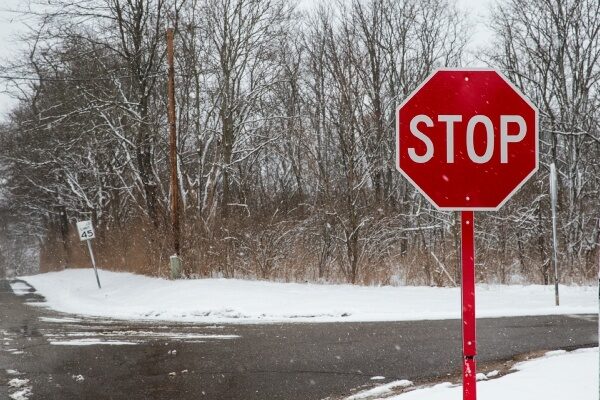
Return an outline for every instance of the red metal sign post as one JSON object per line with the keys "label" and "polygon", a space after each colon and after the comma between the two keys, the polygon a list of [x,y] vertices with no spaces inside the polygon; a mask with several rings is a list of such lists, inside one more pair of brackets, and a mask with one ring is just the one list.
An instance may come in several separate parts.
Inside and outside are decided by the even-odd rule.
{"label": "red metal sign post", "polygon": [[461,248],[462,282],[461,288],[462,300],[462,322],[463,344],[463,400],[476,400],[476,329],[475,306],[475,265],[474,242],[474,215],[473,211],[461,211]]}
{"label": "red metal sign post", "polygon": [[536,107],[498,71],[489,69],[439,69],[430,75],[396,110],[397,168],[437,209],[461,212],[462,298],[463,366],[463,400],[476,400],[476,359],[474,220],[473,211],[496,211],[535,173],[538,167],[538,117]]}

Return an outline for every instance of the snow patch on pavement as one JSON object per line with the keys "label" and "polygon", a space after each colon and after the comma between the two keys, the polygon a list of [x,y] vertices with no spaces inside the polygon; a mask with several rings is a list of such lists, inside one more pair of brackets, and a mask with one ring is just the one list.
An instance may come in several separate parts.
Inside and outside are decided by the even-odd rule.
{"label": "snow patch on pavement", "polygon": [[[41,303],[61,312],[118,319],[159,320],[211,323],[317,322],[427,320],[460,318],[460,288],[411,287],[373,287],[338,285],[282,283],[228,279],[168,280],[125,273],[102,271],[103,289],[97,289],[92,269],[70,269],[64,271],[21,277],[46,298],[47,303]],[[554,307],[554,287],[537,285],[521,286],[482,285],[477,285],[478,318],[491,317],[597,313],[597,287],[588,286],[561,286],[561,307]]]}
{"label": "snow patch on pavement", "polygon": [[354,400],[371,399],[378,396],[384,396],[390,394],[394,390],[408,387],[413,385],[413,382],[406,380],[399,380],[384,384],[376,387],[356,394],[346,398],[346,400]]}
{"label": "snow patch on pavement", "polygon": [[108,340],[88,338],[84,339],[61,340],[59,341],[56,340],[48,342],[52,345],[75,346],[105,345],[135,345],[140,344],[136,341],[130,341]]}
{"label": "snow patch on pavement", "polygon": [[58,333],[44,333],[44,336],[49,338],[74,337],[109,337],[113,338],[128,337],[132,337],[137,339],[146,341],[154,339],[166,339],[187,341],[190,340],[198,340],[211,339],[224,340],[241,338],[239,335],[224,335],[204,334],[167,332],[139,331],[134,330],[130,331],[107,331],[99,332],[87,331]]}
{"label": "snow patch on pavement", "polygon": [[477,373],[476,376],[476,380],[478,381],[487,380],[488,378],[488,376],[486,374],[482,373]]}
{"label": "snow patch on pavement", "polygon": [[29,294],[31,289],[29,286],[22,282],[17,281],[15,282],[10,282],[10,285],[12,290],[17,296],[21,296]]}
{"label": "snow patch on pavement", "polygon": [[25,388],[20,390],[19,390],[10,394],[9,393],[9,398],[13,400],[28,400],[31,395],[32,395],[32,391],[31,388]]}
{"label": "snow patch on pavement", "polygon": [[24,379],[14,378],[8,381],[8,386],[16,388],[20,388],[28,384],[29,383],[29,379]]}
{"label": "snow patch on pavement", "polygon": [[82,320],[77,318],[71,318],[67,317],[61,318],[41,317],[39,317],[40,321],[54,323],[73,323],[82,322]]}
{"label": "snow patch on pavement", "polygon": [[19,371],[12,369],[7,369],[5,370],[8,375],[20,375],[21,373]]}
{"label": "snow patch on pavement", "polygon": [[13,400],[27,400],[32,394],[32,389],[29,385],[29,379],[12,378],[8,381],[8,385],[11,390],[18,389],[9,394],[9,398]]}

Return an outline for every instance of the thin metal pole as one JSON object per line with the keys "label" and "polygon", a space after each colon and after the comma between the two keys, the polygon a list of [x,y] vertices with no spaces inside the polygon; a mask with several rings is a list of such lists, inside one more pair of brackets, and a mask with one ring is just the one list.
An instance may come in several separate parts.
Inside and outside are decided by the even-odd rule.
{"label": "thin metal pole", "polygon": [[462,275],[461,295],[462,305],[463,360],[463,400],[476,400],[476,338],[475,301],[475,273],[474,230],[474,215],[473,211],[461,211],[461,253]]}
{"label": "thin metal pole", "polygon": [[180,251],[180,234],[179,211],[179,193],[177,163],[177,146],[176,123],[174,69],[174,32],[173,28],[167,28],[167,52],[168,74],[168,112],[169,134],[170,156],[170,166],[171,174],[170,178],[172,230],[173,238],[173,250],[175,255],[179,257]]}
{"label": "thin metal pole", "polygon": [[560,305],[559,294],[559,279],[558,272],[557,249],[556,205],[557,201],[557,181],[555,164],[553,162],[550,166],[550,194],[551,198],[552,218],[553,246],[554,285],[555,287],[555,305],[558,306]]}
{"label": "thin metal pole", "polygon": [[95,259],[91,244],[91,240],[86,240],[91,259],[97,282],[98,288],[101,289],[101,285],[99,279],[98,273],[97,271]]}

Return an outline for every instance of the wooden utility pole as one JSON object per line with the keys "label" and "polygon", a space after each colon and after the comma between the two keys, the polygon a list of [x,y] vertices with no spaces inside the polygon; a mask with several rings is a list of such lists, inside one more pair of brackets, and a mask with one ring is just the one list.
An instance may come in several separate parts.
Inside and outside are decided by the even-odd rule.
{"label": "wooden utility pole", "polygon": [[173,247],[174,254],[170,257],[171,269],[171,278],[179,278],[181,271],[181,262],[179,258],[180,252],[179,192],[177,162],[177,144],[176,123],[174,65],[174,32],[173,28],[167,28],[167,52],[168,74],[167,92],[168,98],[168,121],[169,125],[170,167],[171,174],[170,181],[171,203],[171,219],[172,225]]}

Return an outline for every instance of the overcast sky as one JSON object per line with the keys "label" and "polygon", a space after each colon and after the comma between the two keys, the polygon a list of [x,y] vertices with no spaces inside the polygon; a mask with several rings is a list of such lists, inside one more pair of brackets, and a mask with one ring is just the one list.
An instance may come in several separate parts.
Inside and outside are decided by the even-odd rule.
{"label": "overcast sky", "polygon": [[[23,8],[27,2],[26,0],[0,0],[0,61],[3,63],[7,60],[19,57],[23,47],[17,42],[17,36],[26,30],[26,26],[21,17],[10,10],[18,10]],[[491,37],[491,33],[487,27],[485,22],[488,15],[489,7],[494,0],[456,0],[459,7],[470,16],[473,26],[469,49],[473,50],[488,43]],[[0,93],[0,119],[4,119],[6,114],[14,102],[6,93]],[[301,4],[304,6],[311,2],[315,2],[320,0],[301,0]],[[4,86],[0,84],[0,89]]]}
{"label": "overcast sky", "polygon": [[[20,20],[19,16],[8,10],[16,10],[23,6],[24,0],[1,0],[0,5],[0,63],[4,64],[8,60],[15,57],[18,57],[18,53],[21,46],[17,43],[16,36],[21,33],[26,29],[26,25]],[[9,96],[4,93],[0,93],[0,119],[3,119],[7,111],[14,103]],[[1,89],[5,85],[0,85]]]}

